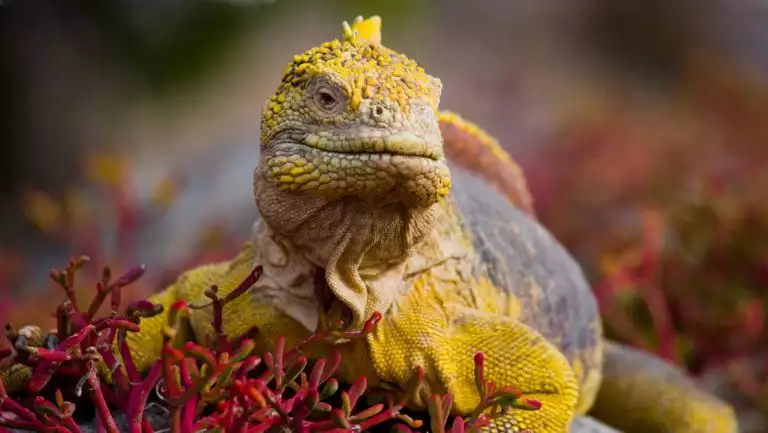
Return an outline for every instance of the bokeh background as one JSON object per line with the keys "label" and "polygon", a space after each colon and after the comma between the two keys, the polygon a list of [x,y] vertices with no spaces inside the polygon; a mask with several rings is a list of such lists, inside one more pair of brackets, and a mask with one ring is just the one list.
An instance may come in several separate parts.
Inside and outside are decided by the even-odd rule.
{"label": "bokeh background", "polygon": [[[540,219],[578,259],[593,284],[610,336],[664,357],[700,377],[703,384],[737,405],[745,432],[768,432],[768,167],[768,3],[757,0],[695,2],[691,0],[542,0],[538,1],[448,0],[134,0],[90,1],[0,0],[3,104],[0,167],[0,287],[2,322],[53,324],[50,313],[63,298],[46,276],[50,267],[63,267],[71,255],[89,254],[93,259],[91,278],[106,263],[118,271],[143,262],[148,273],[129,295],[138,299],[164,286],[184,267],[230,256],[249,232],[255,209],[251,196],[251,172],[257,161],[260,110],[293,55],[341,34],[341,22],[362,15],[382,15],[384,43],[413,57],[444,82],[442,106],[463,114],[495,134],[525,170]],[[82,290],[93,290],[86,277]]]}

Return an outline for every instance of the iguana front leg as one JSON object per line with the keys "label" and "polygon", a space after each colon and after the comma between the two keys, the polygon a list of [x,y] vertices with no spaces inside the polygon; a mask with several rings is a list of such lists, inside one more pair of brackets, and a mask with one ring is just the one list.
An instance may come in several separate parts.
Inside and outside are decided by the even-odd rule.
{"label": "iguana front leg", "polygon": [[454,413],[467,416],[480,403],[474,380],[474,353],[483,352],[486,359],[485,375],[487,379],[498,385],[513,385],[528,397],[541,401],[542,407],[536,411],[516,410],[493,420],[487,431],[519,432],[529,429],[538,433],[566,432],[573,417],[578,395],[578,387],[576,378],[565,357],[539,333],[522,323],[510,318],[461,307],[449,312],[442,310],[438,303],[416,301],[403,306],[396,317],[387,317],[369,338],[369,342],[374,368],[382,380],[405,386],[417,365],[423,365],[426,373],[426,384],[421,396],[413,400],[414,408],[423,408],[429,394],[450,392],[454,399]]}
{"label": "iguana front leg", "polygon": [[[127,342],[138,369],[145,370],[160,357],[163,341],[163,327],[167,325],[169,307],[179,299],[206,308],[191,308],[186,323],[182,323],[180,341],[193,340],[201,344],[214,336],[213,321],[213,311],[204,292],[215,284],[218,296],[224,298],[248,279],[256,265],[263,265],[264,272],[249,290],[223,306],[223,332],[231,339],[245,335],[255,328],[259,331],[256,340],[261,344],[271,345],[278,336],[282,336],[289,347],[305,339],[310,334],[301,324],[284,314],[272,303],[256,301],[252,292],[265,290],[266,286],[274,284],[278,271],[271,266],[264,249],[269,249],[265,236],[260,236],[258,249],[254,242],[246,242],[237,256],[230,261],[201,266],[183,273],[174,285],[150,298],[151,303],[164,305],[164,312],[158,316],[142,319],[140,323],[141,331],[127,334]],[[291,262],[286,266],[299,274],[308,272],[300,265]],[[295,298],[293,304],[302,305],[308,302],[306,298]],[[309,312],[314,313],[316,309],[313,303]]]}

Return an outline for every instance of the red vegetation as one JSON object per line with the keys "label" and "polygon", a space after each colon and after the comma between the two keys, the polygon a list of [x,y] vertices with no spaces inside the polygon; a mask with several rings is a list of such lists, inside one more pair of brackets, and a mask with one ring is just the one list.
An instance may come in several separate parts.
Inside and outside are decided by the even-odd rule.
{"label": "red vegetation", "polygon": [[[28,332],[18,334],[8,325],[6,334],[17,350],[4,349],[1,356],[31,367],[33,372],[20,399],[9,395],[0,383],[0,426],[43,432],[81,432],[74,418],[77,403],[65,400],[64,393],[73,394],[79,403],[95,406],[98,429],[112,433],[119,432],[113,414],[120,411],[126,415],[132,433],[153,431],[144,411],[154,390],[169,414],[171,432],[190,432],[208,429],[231,432],[263,432],[275,427],[288,427],[297,432],[342,432],[365,431],[387,422],[398,422],[397,431],[410,432],[425,424],[402,412],[406,402],[385,391],[368,389],[365,377],[360,377],[338,394],[341,384],[332,376],[343,361],[338,351],[329,359],[309,360],[302,352],[307,345],[324,343],[331,337],[360,338],[373,331],[381,316],[376,312],[359,332],[340,332],[343,324],[327,325],[322,319],[320,328],[304,341],[287,350],[283,338],[278,338],[274,352],[260,353],[252,338],[258,330],[232,338],[223,332],[223,307],[242,294],[258,280],[262,272],[259,266],[228,296],[219,298],[215,285],[205,293],[211,302],[205,305],[191,305],[184,301],[175,302],[169,309],[167,324],[162,335],[163,345],[161,356],[144,375],[137,370],[125,339],[128,332],[139,332],[142,318],[161,314],[163,307],[142,300],[129,305],[123,315],[119,314],[123,289],[140,278],[144,271],[142,267],[133,268],[113,282],[109,267],[104,267],[87,311],[79,309],[74,287],[76,273],[90,260],[84,256],[71,261],[64,271],[52,270],[50,276],[66,292],[66,299],[57,311],[58,326],[54,334],[44,339],[50,346],[34,344]],[[430,431],[456,433],[473,430],[488,423],[492,417],[509,410],[539,410],[540,402],[524,398],[519,391],[510,387],[498,387],[484,379],[484,356],[478,352],[475,356],[475,380],[481,403],[467,419],[449,416],[453,401],[450,395],[432,395],[428,401]],[[213,338],[204,345],[177,340],[177,332],[190,308],[213,308]],[[418,393],[424,377],[423,367],[415,365],[413,378],[403,396]],[[384,403],[362,405],[360,399],[364,394],[383,397]],[[94,314],[108,298],[111,313],[102,318]],[[113,386],[105,386],[99,379],[107,371],[111,372]],[[46,388],[55,390],[53,403],[40,395]],[[73,392],[62,391],[62,384],[74,382]],[[334,396],[340,398],[340,408],[327,401]],[[90,397],[89,402],[79,398],[84,387]],[[317,295],[325,296],[326,287],[319,286]]]}

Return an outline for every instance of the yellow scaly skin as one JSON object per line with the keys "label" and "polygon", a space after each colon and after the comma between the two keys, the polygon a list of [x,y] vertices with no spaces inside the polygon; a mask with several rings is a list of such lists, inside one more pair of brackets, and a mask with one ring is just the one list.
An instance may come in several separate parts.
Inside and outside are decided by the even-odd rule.
{"label": "yellow scaly skin", "polygon": [[[374,312],[382,312],[383,319],[367,339],[338,344],[346,361],[339,375],[347,381],[364,374],[372,385],[405,386],[417,365],[425,366],[427,387],[410,401],[412,408],[423,409],[429,394],[451,392],[455,399],[454,414],[467,415],[479,402],[473,379],[473,354],[479,350],[487,354],[486,376],[497,385],[513,385],[543,403],[540,411],[515,411],[495,420],[487,431],[565,432],[576,415],[586,414],[594,404],[601,418],[629,431],[696,432],[736,432],[733,410],[712,397],[689,387],[687,379],[670,376],[666,365],[648,371],[633,351],[605,342],[594,302],[575,263],[534,220],[516,211],[499,192],[446,161],[438,121],[449,122],[475,135],[481,132],[475,125],[437,110],[442,84],[409,59],[381,45],[380,20],[376,17],[344,26],[344,40],[331,41],[295,57],[263,111],[260,163],[254,174],[254,192],[260,215],[251,238],[233,261],[203,266],[184,273],[173,285],[149,300],[168,307],[178,298],[201,304],[204,292],[212,283],[228,294],[256,264],[264,266],[264,275],[251,291],[225,307],[225,331],[232,337],[258,326],[260,348],[268,351],[279,334],[291,345],[306,337],[318,324],[312,274],[317,266],[326,269],[326,280],[336,299],[331,319],[343,318],[356,330]],[[147,368],[159,355],[166,314],[141,321],[141,332],[129,334],[128,342],[139,368]],[[210,310],[194,310],[190,317],[191,336],[200,341],[211,333]],[[657,392],[676,396],[659,411]],[[22,372],[3,372],[4,381],[19,383]],[[628,412],[641,429],[634,429],[623,420]],[[327,356],[328,347],[309,355]],[[452,178],[465,187],[452,189]]]}

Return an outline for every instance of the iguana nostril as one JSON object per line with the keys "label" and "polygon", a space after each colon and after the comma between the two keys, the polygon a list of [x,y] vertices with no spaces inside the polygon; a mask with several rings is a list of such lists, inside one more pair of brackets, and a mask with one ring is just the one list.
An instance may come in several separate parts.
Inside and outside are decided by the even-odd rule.
{"label": "iguana nostril", "polygon": [[388,123],[393,120],[394,112],[393,108],[384,106],[384,105],[377,104],[370,108],[370,115],[372,119],[376,122],[381,123]]}

